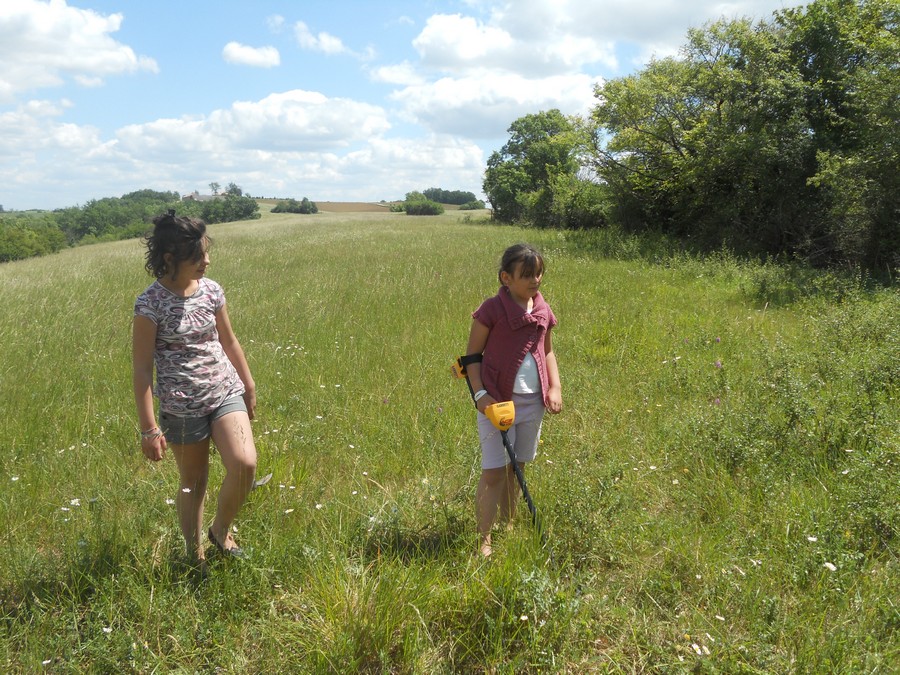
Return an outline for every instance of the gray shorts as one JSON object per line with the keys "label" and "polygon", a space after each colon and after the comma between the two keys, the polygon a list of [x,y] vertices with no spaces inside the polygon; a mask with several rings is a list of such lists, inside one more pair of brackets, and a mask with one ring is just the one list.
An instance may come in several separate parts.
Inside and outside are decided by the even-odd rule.
{"label": "gray shorts", "polygon": [[225,400],[221,406],[208,415],[197,417],[180,417],[160,411],[159,416],[159,424],[167,443],[172,443],[178,445],[185,445],[195,443],[211,437],[212,429],[212,422],[230,413],[242,411],[248,412],[242,395],[238,395]]}
{"label": "gray shorts", "polygon": [[[542,394],[513,394],[512,400],[515,407],[515,420],[513,426],[507,431],[507,435],[516,455],[518,464],[534,461],[537,451],[545,409]],[[492,469],[504,467],[511,462],[503,444],[500,432],[485,415],[478,412],[478,427],[482,450],[482,469]]]}

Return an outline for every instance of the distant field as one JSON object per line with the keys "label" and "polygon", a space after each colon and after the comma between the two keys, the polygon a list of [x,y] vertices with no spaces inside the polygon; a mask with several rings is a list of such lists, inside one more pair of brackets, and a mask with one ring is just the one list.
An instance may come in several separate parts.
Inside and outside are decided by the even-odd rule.
{"label": "distant field", "polygon": [[[320,212],[339,213],[366,213],[389,212],[392,202],[348,202],[314,201]],[[257,199],[261,209],[270,209],[276,205],[279,200],[275,199]],[[458,205],[444,205],[446,210],[458,210]]]}

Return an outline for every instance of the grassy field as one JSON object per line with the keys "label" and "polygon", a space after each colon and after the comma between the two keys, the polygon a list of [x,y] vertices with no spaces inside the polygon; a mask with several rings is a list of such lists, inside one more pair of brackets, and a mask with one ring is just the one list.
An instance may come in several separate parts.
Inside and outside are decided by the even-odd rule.
{"label": "grassy field", "polygon": [[[433,219],[385,213],[264,214],[260,221],[213,226],[212,277],[226,289],[231,317],[258,384],[259,408],[254,427],[262,473],[275,472],[272,482],[252,494],[235,527],[250,561],[215,560],[209,578],[199,582],[185,566],[173,502],[178,480],[173,460],[150,465],[139,452],[130,371],[130,326],[134,297],[148,285],[137,240],[84,247],[39,259],[0,265],[0,627],[0,668],[7,672],[458,673],[553,672],[574,673],[889,673],[900,668],[900,562],[897,555],[900,503],[900,299],[895,289],[867,290],[863,281],[735,260],[662,254],[653,245],[612,236],[499,227],[452,212]],[[496,262],[505,246],[525,239],[543,248],[547,265],[543,291],[561,322],[553,335],[563,382],[564,412],[547,420],[541,449],[528,483],[550,533],[546,549],[534,537],[525,508],[512,531],[499,534],[491,562],[476,559],[473,504],[480,463],[473,411],[465,385],[449,377],[450,362],[464,349],[473,308],[496,291]]]}

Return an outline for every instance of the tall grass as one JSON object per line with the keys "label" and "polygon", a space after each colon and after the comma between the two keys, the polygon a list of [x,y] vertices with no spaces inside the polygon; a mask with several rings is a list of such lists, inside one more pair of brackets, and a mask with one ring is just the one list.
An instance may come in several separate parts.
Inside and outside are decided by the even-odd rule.
{"label": "tall grass", "polygon": [[[892,672],[900,661],[898,526],[900,301],[895,290],[869,290],[861,280],[807,273],[802,288],[784,267],[746,263],[725,255],[703,261],[647,240],[491,226],[456,214],[424,219],[395,214],[282,215],[253,222],[214,226],[211,277],[224,284],[231,316],[257,381],[260,405],[254,427],[262,473],[275,472],[271,484],[254,492],[235,525],[249,562],[217,560],[203,582],[185,566],[172,498],[178,481],[172,459],[151,466],[140,455],[130,380],[130,325],[133,299],[148,283],[138,242],[112,242],[0,267],[0,610],[0,665],[12,672],[744,672]],[[560,321],[554,337],[564,388],[564,412],[547,420],[539,457],[529,472],[529,486],[550,533],[547,549],[534,537],[524,508],[513,531],[501,534],[489,564],[476,559],[473,506],[480,456],[466,386],[449,378],[449,365],[466,343],[471,311],[496,289],[496,261],[505,246],[521,239],[537,244],[546,254],[545,293]],[[213,485],[222,477],[213,461]]]}

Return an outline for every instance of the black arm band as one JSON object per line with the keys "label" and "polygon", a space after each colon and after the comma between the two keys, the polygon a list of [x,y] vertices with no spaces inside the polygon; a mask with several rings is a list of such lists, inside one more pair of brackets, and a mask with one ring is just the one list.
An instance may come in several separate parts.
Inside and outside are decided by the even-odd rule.
{"label": "black arm band", "polygon": [[465,369],[469,365],[475,363],[480,363],[483,359],[483,355],[479,353],[475,353],[459,357],[459,362],[461,366]]}

